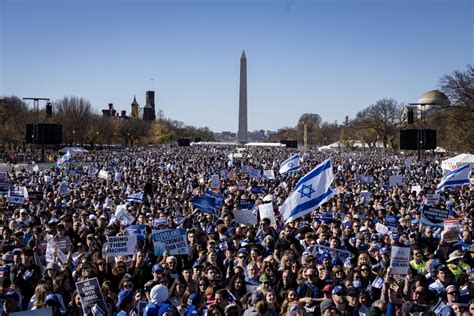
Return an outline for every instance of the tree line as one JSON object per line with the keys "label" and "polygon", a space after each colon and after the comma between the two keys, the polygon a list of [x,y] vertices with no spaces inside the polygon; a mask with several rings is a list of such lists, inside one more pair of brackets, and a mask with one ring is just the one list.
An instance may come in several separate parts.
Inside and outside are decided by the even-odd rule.
{"label": "tree line", "polygon": [[[115,117],[104,117],[95,112],[90,102],[83,98],[72,96],[53,101],[54,115],[47,117],[45,109],[34,112],[23,100],[16,96],[0,98],[0,145],[3,150],[20,150],[25,148],[25,125],[31,123],[57,123],[63,125],[63,143],[94,146],[109,144],[121,144],[128,146],[171,143],[183,138],[213,141],[216,137],[208,127],[198,128],[164,116],[163,112],[159,111],[155,122],[147,122],[140,119]],[[397,150],[399,146],[399,130],[406,128],[417,128],[417,124],[407,124],[403,109],[407,106],[388,97],[377,101],[358,112],[354,118],[345,117],[343,122],[325,122],[317,113],[306,113],[300,116],[296,126],[282,128],[268,136],[267,141],[279,141],[283,139],[297,140],[303,145],[305,132],[308,146],[324,146],[338,141],[343,145],[350,148],[355,141],[359,141],[374,149],[377,143],[382,144],[385,150]],[[428,111],[424,127],[437,129],[438,145],[450,151],[463,152],[474,152],[474,68],[469,64],[465,70],[457,70],[450,74],[443,76],[439,81],[439,90],[448,96],[451,102],[451,106],[438,107],[436,111]]]}
{"label": "tree line", "polygon": [[[343,122],[323,122],[321,117],[315,113],[304,113],[299,119],[296,126],[282,128],[270,136],[270,140],[275,141],[282,139],[296,139],[300,144],[304,144],[304,129],[306,128],[308,146],[324,146],[338,141],[344,146],[350,148],[358,140],[370,148],[375,148],[376,144],[381,144],[384,149],[395,151],[399,149],[399,133],[401,129],[415,129],[419,127],[420,121],[416,117],[418,113],[415,108],[415,120],[414,124],[408,124],[405,110],[408,105],[398,102],[391,98],[385,98],[377,101],[358,112],[352,120],[346,116]],[[474,152],[474,68],[469,64],[465,70],[457,70],[440,78],[439,83],[439,90],[445,94],[451,101],[451,106],[437,106],[424,113],[424,121],[423,125],[425,129],[435,129],[437,133],[437,145],[447,150],[457,152]]]}

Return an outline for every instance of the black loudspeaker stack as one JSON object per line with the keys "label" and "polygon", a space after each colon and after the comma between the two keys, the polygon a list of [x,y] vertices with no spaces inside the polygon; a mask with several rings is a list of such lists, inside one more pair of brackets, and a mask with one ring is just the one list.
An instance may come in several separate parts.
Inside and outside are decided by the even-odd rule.
{"label": "black loudspeaker stack", "polygon": [[182,147],[186,147],[190,146],[190,140],[188,139],[178,139],[178,146]]}
{"label": "black loudspeaker stack", "polygon": [[297,148],[298,146],[298,142],[295,140],[281,140],[280,143],[285,145],[287,149],[288,148]]}
{"label": "black loudspeaker stack", "polygon": [[39,124],[26,124],[26,132],[25,139],[27,144],[42,144],[57,145],[62,143],[62,125],[58,124]]}
{"label": "black loudspeaker stack", "polygon": [[404,130],[400,130],[400,150],[417,150],[421,139],[421,150],[427,150],[436,149],[437,143],[437,137],[436,130],[430,129],[408,129]]}

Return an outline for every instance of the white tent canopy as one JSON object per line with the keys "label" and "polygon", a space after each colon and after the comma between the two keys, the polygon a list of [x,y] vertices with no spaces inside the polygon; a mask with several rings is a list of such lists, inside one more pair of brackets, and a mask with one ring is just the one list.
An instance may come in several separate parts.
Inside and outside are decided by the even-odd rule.
{"label": "white tent canopy", "polygon": [[461,154],[443,161],[442,162],[441,166],[443,170],[450,171],[456,169],[456,168],[465,164],[469,164],[471,169],[473,169],[474,167],[474,155],[470,154]]}
{"label": "white tent canopy", "polygon": [[86,153],[88,153],[89,152],[85,149],[81,147],[65,147],[61,149],[60,148],[59,153],[64,154],[68,151],[69,151],[71,155]]}

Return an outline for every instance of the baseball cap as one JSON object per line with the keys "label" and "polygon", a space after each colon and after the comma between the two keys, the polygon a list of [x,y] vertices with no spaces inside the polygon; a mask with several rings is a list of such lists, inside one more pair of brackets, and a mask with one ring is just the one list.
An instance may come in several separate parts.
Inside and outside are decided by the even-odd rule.
{"label": "baseball cap", "polygon": [[57,263],[51,262],[49,263],[48,264],[46,268],[46,270],[52,270],[59,271],[60,269],[59,265]]}
{"label": "baseball cap", "polygon": [[190,305],[197,305],[202,299],[201,295],[196,293],[194,293],[190,295],[187,302],[189,306]]}
{"label": "baseball cap", "polygon": [[132,291],[128,290],[122,290],[124,291],[120,291],[118,295],[117,308],[119,308],[120,304],[124,301],[130,301],[133,299],[133,295]]}
{"label": "baseball cap", "polygon": [[328,284],[324,286],[322,290],[323,293],[331,293],[334,287],[332,284]]}
{"label": "baseball cap", "polygon": [[337,287],[336,285],[332,291],[332,295],[337,295],[342,296],[340,295],[345,295],[345,290],[342,286],[338,285]]}
{"label": "baseball cap", "polygon": [[50,294],[46,295],[44,302],[48,305],[53,304],[60,304],[59,300],[56,294]]}
{"label": "baseball cap", "polygon": [[268,282],[270,281],[267,275],[266,274],[262,274],[259,279],[260,282]]}
{"label": "baseball cap", "polygon": [[154,266],[153,264],[152,271],[154,273],[162,272],[163,270],[162,266],[159,264],[155,264]]}
{"label": "baseball cap", "polygon": [[346,293],[347,296],[355,296],[359,295],[360,292],[356,289],[356,288],[352,287],[348,289]]}

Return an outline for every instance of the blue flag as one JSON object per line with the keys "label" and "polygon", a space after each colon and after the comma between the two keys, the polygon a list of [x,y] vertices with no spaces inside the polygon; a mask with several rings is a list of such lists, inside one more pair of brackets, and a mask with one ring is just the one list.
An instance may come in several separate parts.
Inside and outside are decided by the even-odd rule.
{"label": "blue flag", "polygon": [[194,207],[200,210],[205,213],[211,213],[211,214],[215,213],[216,208],[215,207],[215,202],[213,198],[204,196],[202,197],[195,197],[193,203]]}
{"label": "blue flag", "polygon": [[437,187],[437,191],[440,191],[448,187],[457,187],[470,184],[469,174],[470,172],[470,168],[469,164],[465,164],[465,165],[459,167],[446,174],[441,180]]}
{"label": "blue flag", "polygon": [[300,217],[310,213],[328,200],[337,193],[337,189],[331,187],[334,177],[331,161],[328,159],[321,163],[299,180],[292,192],[280,208],[280,212],[282,215],[285,222],[290,222]]}
{"label": "blue flag", "polygon": [[286,160],[280,165],[279,172],[280,174],[284,174],[290,172],[296,171],[300,169],[300,161],[299,154],[295,154]]}

